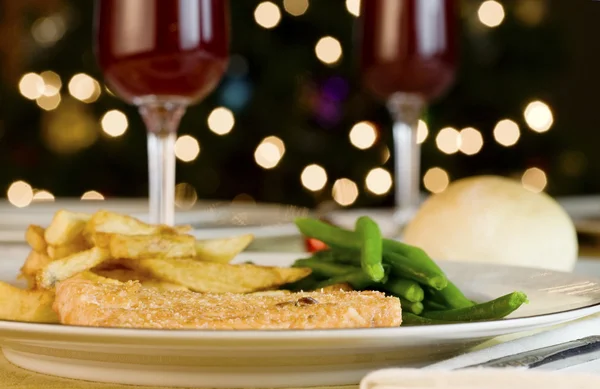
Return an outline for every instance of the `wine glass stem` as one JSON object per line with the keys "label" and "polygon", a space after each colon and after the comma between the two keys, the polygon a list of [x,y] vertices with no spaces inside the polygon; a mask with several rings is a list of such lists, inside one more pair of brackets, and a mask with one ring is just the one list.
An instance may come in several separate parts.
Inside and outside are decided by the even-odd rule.
{"label": "wine glass stem", "polygon": [[149,190],[149,201],[150,223],[172,225],[174,224],[175,163],[175,144],[177,131],[181,118],[186,110],[184,105],[169,103],[150,103],[140,106],[140,112],[148,130],[147,146],[148,150]]}
{"label": "wine glass stem", "polygon": [[394,120],[393,131],[395,166],[395,188],[396,208],[395,217],[397,224],[405,225],[413,215],[420,203],[420,146],[417,142],[417,136],[418,122],[425,105],[425,101],[420,95],[407,93],[395,93],[388,101],[388,108]]}

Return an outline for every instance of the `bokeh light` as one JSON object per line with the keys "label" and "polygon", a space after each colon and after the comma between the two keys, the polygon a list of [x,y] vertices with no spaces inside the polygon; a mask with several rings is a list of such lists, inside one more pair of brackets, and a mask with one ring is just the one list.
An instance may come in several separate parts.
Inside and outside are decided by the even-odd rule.
{"label": "bokeh light", "polygon": [[91,191],[87,191],[81,196],[81,200],[85,200],[100,201],[105,199],[105,198],[100,192],[93,190],[89,190]]}
{"label": "bokeh light", "polygon": [[218,135],[225,135],[231,132],[235,124],[235,118],[231,110],[224,107],[218,107],[211,111],[208,117],[207,122],[209,129],[214,133]]}
{"label": "bokeh light", "polygon": [[125,114],[118,110],[110,110],[104,114],[101,120],[101,125],[102,131],[111,137],[118,137],[123,135],[126,131],[128,127],[128,120]]}
{"label": "bokeh light", "polygon": [[418,123],[417,130],[417,134],[416,138],[417,144],[421,144],[424,143],[428,136],[429,132],[429,130],[427,124],[423,120],[419,120]]}
{"label": "bokeh light", "polygon": [[193,137],[189,135],[182,135],[176,140],[175,145],[175,152],[176,158],[184,162],[191,162],[195,160],[200,153],[200,145],[198,141]]}
{"label": "bokeh light", "polygon": [[504,8],[498,1],[492,0],[488,0],[483,2],[480,6],[478,10],[478,17],[481,23],[488,27],[496,27],[500,25],[503,21],[505,17],[505,13]]}
{"label": "bokeh light", "polygon": [[43,95],[48,96],[53,96],[59,93],[62,87],[62,82],[60,76],[56,73],[52,71],[43,71],[40,75],[43,80],[44,84],[44,88]]}
{"label": "bokeh light", "polygon": [[24,181],[16,181],[11,184],[8,189],[7,194],[8,201],[13,205],[17,207],[22,208],[28,206],[32,202],[34,194],[31,185]]}
{"label": "bokeh light", "polygon": [[466,155],[475,155],[482,149],[484,141],[481,132],[473,128],[469,127],[460,131],[460,141],[459,150]]}
{"label": "bokeh light", "polygon": [[49,96],[43,95],[41,96],[36,99],[36,104],[41,108],[47,111],[50,111],[56,109],[60,104],[62,99],[60,94],[56,94],[54,95]]}
{"label": "bokeh light", "polygon": [[342,48],[340,43],[335,37],[327,36],[320,39],[317,43],[315,47],[315,52],[318,59],[322,62],[328,65],[332,65],[338,62],[342,56]]}
{"label": "bokeh light", "polygon": [[381,158],[382,165],[383,164],[387,163],[391,156],[390,149],[386,146],[385,145],[382,151]]}
{"label": "bokeh light", "polygon": [[546,188],[547,184],[547,177],[545,172],[539,168],[533,167],[526,170],[521,177],[521,181],[524,188],[532,192],[537,193],[542,192]]}
{"label": "bokeh light", "polygon": [[513,121],[509,119],[499,120],[493,131],[493,135],[496,142],[503,146],[508,147],[512,146],[516,144],[520,137],[520,130],[518,124]]}
{"label": "bokeh light", "polygon": [[273,136],[269,136],[262,140],[260,144],[257,147],[254,154],[255,160],[258,165],[265,169],[271,169],[277,166],[283,156],[285,152],[285,146],[283,142],[280,138]]}
{"label": "bokeh light", "polygon": [[176,185],[175,190],[175,204],[177,208],[184,209],[190,209],[196,204],[198,197],[196,189],[190,184],[184,182]]}
{"label": "bokeh light", "polygon": [[444,191],[448,186],[450,181],[448,173],[443,169],[439,167],[434,167],[429,169],[428,169],[423,178],[423,183],[426,189],[432,193],[440,193]]}
{"label": "bokeh light", "polygon": [[359,149],[363,150],[372,147],[375,143],[377,139],[377,130],[374,124],[365,120],[354,125],[351,130],[349,134],[349,138],[352,145]]}
{"label": "bokeh light", "polygon": [[316,164],[311,164],[304,168],[301,174],[301,182],[304,187],[311,191],[317,191],[322,190],[325,186],[328,179],[327,174],[324,168]]}
{"label": "bokeh light", "polygon": [[300,16],[304,14],[308,10],[309,4],[309,0],[284,0],[283,5],[286,12],[293,16]]}
{"label": "bokeh light", "polygon": [[73,76],[70,80],[68,84],[68,89],[70,94],[77,99],[84,102],[89,103],[95,102],[99,97],[101,93],[101,87],[99,83],[93,78],[88,75],[83,73],[80,73]]}
{"label": "bokeh light", "polygon": [[266,1],[259,4],[256,8],[254,12],[254,17],[257,24],[264,28],[269,29],[276,27],[279,23],[281,19],[281,12],[278,6],[274,2]]}
{"label": "bokeh light", "polygon": [[27,73],[21,77],[18,87],[19,87],[19,91],[26,99],[34,100],[42,96],[44,92],[45,88],[44,79],[39,75],[35,73]]}
{"label": "bokeh light", "polygon": [[356,17],[360,16],[361,0],[346,0],[345,4],[347,11],[351,14]]}
{"label": "bokeh light", "polygon": [[439,150],[446,154],[453,154],[458,152],[461,143],[460,134],[456,129],[450,127],[446,127],[439,131],[438,135],[436,137],[436,144]]}
{"label": "bokeh light", "polygon": [[334,201],[343,206],[350,206],[355,202],[358,197],[359,192],[356,183],[351,180],[347,178],[342,178],[335,181],[332,190],[332,194]]}
{"label": "bokeh light", "polygon": [[368,190],[373,193],[377,195],[383,195],[389,192],[391,188],[393,183],[391,174],[386,170],[382,168],[373,168],[367,175],[365,180],[365,184]]}
{"label": "bokeh light", "polygon": [[58,14],[53,16],[39,18],[32,24],[31,31],[32,36],[39,45],[43,47],[49,47],[53,45],[64,36],[66,29],[64,18]]}
{"label": "bokeh light", "polygon": [[51,202],[55,200],[55,198],[53,194],[46,190],[34,190],[32,201],[33,202]]}
{"label": "bokeh light", "polygon": [[552,111],[549,106],[545,103],[541,101],[533,101],[526,106],[524,113],[524,117],[527,124],[533,131],[540,133],[546,132],[552,127],[554,120]]}

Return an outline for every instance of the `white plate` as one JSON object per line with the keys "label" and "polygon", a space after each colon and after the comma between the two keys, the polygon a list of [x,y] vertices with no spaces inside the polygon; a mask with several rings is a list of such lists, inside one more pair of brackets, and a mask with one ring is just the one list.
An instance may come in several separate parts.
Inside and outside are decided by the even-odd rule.
{"label": "white plate", "polygon": [[[200,202],[190,210],[177,210],[175,218],[176,224],[191,224],[194,228],[194,235],[203,238],[221,237],[247,233],[252,233],[258,238],[266,238],[288,236],[292,236],[298,233],[292,222],[295,217],[308,215],[308,210],[304,208],[278,204],[247,204],[216,201],[214,202]],[[101,201],[82,201],[75,199],[61,199],[54,202],[46,202],[34,203],[24,208],[17,208],[6,201],[0,201],[0,242],[24,242],[24,231],[29,224],[48,225],[56,211],[60,209],[67,209],[73,211],[91,213],[100,209],[104,209],[127,214],[146,221],[148,217],[148,204],[146,199],[117,199]]]}
{"label": "white plate", "polygon": [[[366,373],[375,369],[398,366],[415,367],[455,355],[468,348],[496,336],[542,328],[574,320],[600,311],[600,285],[597,280],[584,276],[557,272],[498,266],[442,262],[450,277],[474,298],[492,298],[514,290],[527,292],[532,302],[516,312],[509,320],[438,326],[373,329],[269,331],[250,331],[150,330],[93,328],[0,321],[0,344],[8,360],[23,368],[43,373],[78,379],[131,384],[194,387],[277,387],[357,384]],[[251,260],[264,265],[288,265],[301,254],[250,253],[239,256],[239,261]],[[14,260],[5,259],[0,264],[4,278],[13,279],[22,259]]]}

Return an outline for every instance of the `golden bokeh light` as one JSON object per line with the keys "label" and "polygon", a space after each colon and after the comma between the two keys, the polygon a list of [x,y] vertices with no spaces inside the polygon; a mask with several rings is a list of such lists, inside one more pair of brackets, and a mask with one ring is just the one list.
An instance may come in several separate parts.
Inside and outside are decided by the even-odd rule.
{"label": "golden bokeh light", "polygon": [[386,170],[382,168],[373,168],[367,175],[365,180],[365,184],[368,190],[373,193],[377,195],[383,195],[389,192],[392,186],[393,182],[391,174]]}
{"label": "golden bokeh light", "polygon": [[118,137],[123,135],[126,131],[128,127],[128,120],[125,114],[118,110],[110,110],[104,114],[101,120],[101,125],[102,131],[111,137]]}
{"label": "golden bokeh light", "polygon": [[498,122],[493,131],[493,135],[496,142],[503,146],[508,147],[515,145],[518,141],[520,137],[520,129],[517,123],[509,119],[505,119]]}
{"label": "golden bokeh light", "polygon": [[42,136],[45,146],[50,150],[58,154],[70,154],[81,151],[95,143],[100,133],[99,122],[88,106],[67,95],[62,101],[59,107],[52,111],[45,113],[42,118]]}
{"label": "golden bokeh light", "polygon": [[311,191],[317,191],[322,190],[325,186],[328,179],[327,174],[324,168],[319,165],[315,164],[311,164],[304,168],[301,174],[301,182],[303,186],[307,189]]}
{"label": "golden bokeh light", "polygon": [[250,195],[246,193],[241,193],[237,195],[232,199],[232,204],[257,205],[256,204],[256,200]]}
{"label": "golden bokeh light", "polygon": [[355,124],[352,128],[349,134],[349,138],[352,145],[359,149],[364,150],[369,148],[373,146],[377,139],[377,130],[374,124],[367,121],[363,121]]}
{"label": "golden bokeh light", "polygon": [[23,181],[16,181],[11,184],[8,189],[7,194],[8,201],[13,205],[19,208],[27,207],[33,200],[34,193],[31,185]]}
{"label": "golden bokeh light", "polygon": [[493,0],[488,0],[483,2],[480,6],[478,10],[478,18],[482,24],[488,27],[496,27],[500,25],[503,21],[505,17],[505,13],[504,8],[500,2]]}
{"label": "golden bokeh light", "polygon": [[322,62],[328,65],[332,65],[338,62],[342,56],[342,48],[340,43],[335,37],[327,36],[320,39],[315,46],[315,52],[318,59]]}
{"label": "golden bokeh light", "polygon": [[88,75],[83,73],[80,73],[73,76],[70,80],[68,84],[68,89],[70,94],[77,99],[84,102],[89,103],[95,102],[99,97],[101,93],[101,87],[99,83],[93,78]]}
{"label": "golden bokeh light", "polygon": [[52,96],[57,95],[60,91],[62,87],[62,82],[60,76],[56,73],[52,71],[43,71],[40,75],[44,83],[44,88],[43,95],[48,96]]}
{"label": "golden bokeh light", "polygon": [[89,190],[91,191],[87,191],[81,196],[81,200],[85,200],[100,201],[105,199],[105,198],[100,192],[93,190]]}
{"label": "golden bokeh light", "polygon": [[281,12],[278,6],[274,2],[266,1],[259,4],[256,8],[254,12],[254,17],[257,24],[264,28],[269,29],[276,27],[279,23],[282,17]]}
{"label": "golden bokeh light", "polygon": [[539,25],[543,20],[546,15],[548,5],[546,1],[540,0],[520,0],[515,3],[514,13],[517,18],[526,25],[533,26]]}
{"label": "golden bokeh light", "polygon": [[428,169],[423,178],[423,183],[426,189],[432,193],[440,193],[444,191],[448,186],[450,181],[448,173],[443,169],[438,167],[435,167]]}
{"label": "golden bokeh light", "polygon": [[427,125],[423,120],[419,120],[418,123],[417,130],[417,134],[416,138],[417,144],[422,144],[427,139],[429,132],[428,126]]}
{"label": "golden bokeh light", "polygon": [[552,126],[554,122],[553,114],[551,108],[545,103],[541,101],[533,101],[526,106],[524,113],[524,117],[527,124],[532,130],[536,132],[541,133],[548,131]]}
{"label": "golden bokeh light", "polygon": [[54,94],[56,95],[49,96],[43,95],[37,98],[36,100],[36,104],[41,108],[47,111],[50,111],[55,109],[60,105],[61,101],[61,95],[59,94]]}
{"label": "golden bokeh light", "polygon": [[209,129],[214,133],[218,135],[225,135],[231,132],[235,124],[235,118],[231,110],[224,107],[218,107],[211,111],[208,117],[207,122]]}
{"label": "golden bokeh light", "polygon": [[178,183],[175,188],[175,204],[177,208],[184,209],[189,209],[193,207],[196,203],[198,199],[197,191],[191,184],[187,183]]}
{"label": "golden bokeh light", "polygon": [[475,155],[482,149],[484,141],[481,132],[474,128],[469,127],[460,131],[460,141],[459,150],[466,155]]}
{"label": "golden bokeh light", "polygon": [[189,135],[182,135],[176,140],[175,145],[175,152],[176,158],[184,162],[192,162],[197,158],[201,151],[199,142],[193,137]]}
{"label": "golden bokeh light", "polygon": [[39,75],[35,73],[27,73],[21,77],[18,87],[19,87],[19,91],[26,99],[34,100],[42,96],[44,92],[45,88],[44,79]]}
{"label": "golden bokeh light", "polygon": [[347,11],[351,14],[356,17],[360,16],[361,0],[346,0],[345,4]]}
{"label": "golden bokeh light", "polygon": [[283,5],[286,12],[293,16],[300,16],[304,14],[308,10],[309,4],[309,0],[284,0]]}
{"label": "golden bokeh light", "polygon": [[34,190],[33,199],[32,197],[32,202],[52,202],[56,199],[55,198],[53,194],[46,190]]}
{"label": "golden bokeh light", "polygon": [[526,170],[523,174],[521,178],[521,182],[524,188],[532,192],[537,193],[542,192],[546,188],[547,184],[547,177],[545,172],[539,168],[533,167]]}
{"label": "golden bokeh light", "polygon": [[342,178],[335,181],[332,190],[332,194],[334,201],[343,206],[350,206],[355,202],[358,197],[359,192],[356,183],[351,180],[347,178]]}
{"label": "golden bokeh light", "polygon": [[460,134],[456,129],[450,127],[446,127],[439,131],[438,135],[436,137],[436,142],[437,148],[441,151],[446,154],[453,154],[459,151],[461,145],[461,141]]}
{"label": "golden bokeh light", "polygon": [[387,163],[391,156],[390,149],[386,146],[385,146],[382,151],[382,162],[383,164]]}
{"label": "golden bokeh light", "polygon": [[43,17],[38,19],[32,24],[31,31],[32,36],[39,45],[43,47],[47,47],[51,46],[64,36],[66,29],[64,18],[60,15],[55,15],[48,17]]}
{"label": "golden bokeh light", "polygon": [[260,144],[256,148],[254,155],[255,160],[258,165],[265,169],[271,169],[277,166],[283,156],[285,152],[285,146],[283,142],[280,138],[273,136],[269,136],[262,140]]}

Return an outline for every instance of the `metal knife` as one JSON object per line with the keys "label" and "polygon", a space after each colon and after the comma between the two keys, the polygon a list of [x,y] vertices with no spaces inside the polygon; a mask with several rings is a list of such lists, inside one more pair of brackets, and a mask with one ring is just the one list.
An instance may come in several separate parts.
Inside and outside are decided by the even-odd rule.
{"label": "metal knife", "polygon": [[480,364],[470,365],[460,369],[483,367],[494,368],[509,367],[519,367],[529,369],[554,370],[560,370],[595,360],[600,359],[600,336],[592,336],[584,338],[512,355],[492,360]]}

